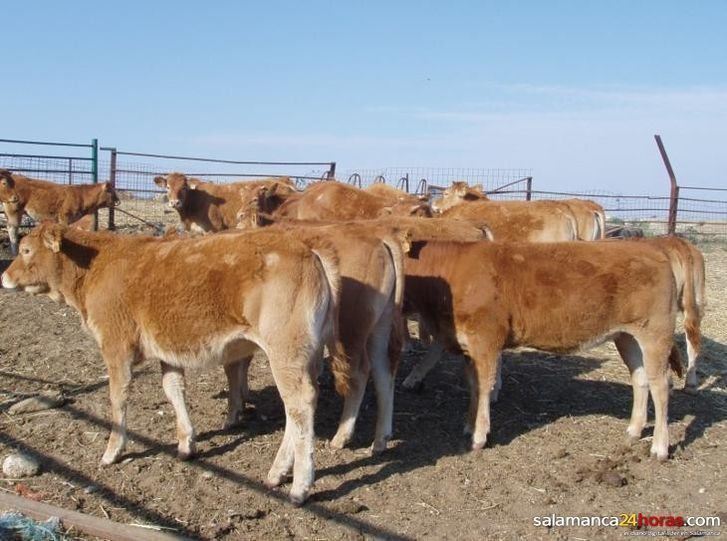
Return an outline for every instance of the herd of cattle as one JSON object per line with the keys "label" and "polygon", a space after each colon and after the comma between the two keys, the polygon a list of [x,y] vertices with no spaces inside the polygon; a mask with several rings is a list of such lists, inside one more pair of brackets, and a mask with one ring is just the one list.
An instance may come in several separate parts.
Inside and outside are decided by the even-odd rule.
{"label": "herd of cattle", "polygon": [[[126,442],[126,403],[133,365],[144,359],[161,360],[163,388],[176,413],[179,458],[193,456],[196,436],[185,403],[185,369],[223,365],[229,384],[227,427],[238,425],[248,392],[247,370],[255,350],[266,354],[287,415],[284,436],[265,483],[276,487],[293,471],[290,500],[300,505],[313,487],[314,416],[322,358],[328,357],[338,392],[344,396],[343,413],[331,446],[339,449],[350,441],[370,372],[377,397],[377,418],[372,452],[383,451],[392,435],[394,381],[401,352],[409,337],[405,317],[416,317],[429,351],[405,381],[406,387],[416,386],[446,350],[464,355],[471,400],[463,430],[472,437],[472,449],[484,448],[490,428],[490,403],[498,398],[502,349],[523,346],[564,353],[612,339],[631,374],[634,401],[627,436],[638,440],[646,423],[649,391],[654,404],[655,424],[651,453],[661,460],[668,457],[669,368],[682,375],[681,359],[674,342],[677,313],[683,313],[688,355],[685,390],[696,391],[701,318],[704,310],[704,260],[699,250],[677,236],[637,240],[604,240],[604,210],[592,201],[492,201],[479,189],[457,181],[436,202],[377,184],[364,191],[338,182],[317,182],[301,192],[285,177],[218,185],[174,173],[154,178],[189,233],[171,231],[162,237],[94,232],[71,225],[84,215],[119,202],[111,185],[61,186],[0,169],[0,200],[4,206],[12,248],[18,255],[2,276],[2,286],[47,294],[74,307],[97,342],[108,370],[113,425],[102,463],[118,462]],[[24,212],[40,223],[18,243],[18,227]]]}

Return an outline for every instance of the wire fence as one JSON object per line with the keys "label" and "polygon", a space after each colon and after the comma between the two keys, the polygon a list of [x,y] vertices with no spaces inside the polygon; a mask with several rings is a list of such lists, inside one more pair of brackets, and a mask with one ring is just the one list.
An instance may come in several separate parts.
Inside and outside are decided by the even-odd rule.
{"label": "wire fence", "polygon": [[[102,147],[99,155],[96,144],[56,143],[0,139],[0,168],[63,184],[91,183],[100,180],[113,182],[122,202],[119,214],[112,209],[99,211],[99,225],[104,226],[138,226],[145,222],[161,226],[178,223],[177,213],[166,206],[163,191],[152,182],[155,176],[177,171],[208,181],[222,183],[262,177],[290,177],[300,189],[317,180],[335,178],[336,162],[272,162],[228,160],[122,151],[109,147]],[[425,193],[435,198],[454,181],[464,181],[471,185],[480,185],[492,199],[545,199],[586,198],[596,201],[605,209],[608,223],[639,227],[649,234],[662,234],[668,231],[670,195],[642,195],[620,194],[599,190],[572,192],[547,191],[533,188],[532,169],[391,167],[378,169],[361,169],[345,171],[337,180],[364,188],[377,182],[384,182],[410,193]],[[727,189],[684,186],[677,189],[676,210],[676,231],[696,240],[727,240]]]}
{"label": "wire fence", "polygon": [[108,217],[106,222],[110,228],[138,225],[144,221],[151,222],[161,226],[177,223],[177,213],[164,204],[165,192],[153,182],[154,177],[176,171],[208,182],[225,183],[269,177],[289,177],[301,190],[311,181],[334,177],[336,164],[332,162],[277,162],[229,160],[200,157],[178,156],[124,151],[109,147],[102,147],[101,172],[113,183],[122,202],[119,213],[114,209],[104,212]]}

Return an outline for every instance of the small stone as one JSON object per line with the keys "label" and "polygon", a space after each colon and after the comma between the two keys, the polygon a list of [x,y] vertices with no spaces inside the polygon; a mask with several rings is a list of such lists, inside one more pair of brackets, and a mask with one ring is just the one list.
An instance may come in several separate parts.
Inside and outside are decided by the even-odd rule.
{"label": "small stone", "polygon": [[702,487],[697,491],[701,494],[704,494],[706,491],[707,490],[703,487]]}
{"label": "small stone", "polygon": [[213,473],[209,471],[206,471],[201,474],[201,477],[205,479],[209,479],[213,478],[214,474]]}
{"label": "small stone", "polygon": [[90,485],[86,487],[85,487],[83,491],[86,494],[92,494],[98,491],[98,487],[94,485]]}
{"label": "small stone", "polygon": [[37,475],[40,470],[40,465],[34,458],[22,453],[14,453],[7,456],[4,461],[2,469],[5,476],[16,479],[18,478],[29,477]]}
{"label": "small stone", "polygon": [[607,471],[602,474],[601,479],[602,482],[614,487],[619,487],[623,486],[627,484],[627,480],[622,476],[618,473],[614,471]]}

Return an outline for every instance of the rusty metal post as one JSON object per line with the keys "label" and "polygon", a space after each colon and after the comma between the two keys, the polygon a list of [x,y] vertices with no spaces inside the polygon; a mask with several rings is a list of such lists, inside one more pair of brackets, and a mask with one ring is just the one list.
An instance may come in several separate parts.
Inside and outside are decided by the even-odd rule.
{"label": "rusty metal post", "polygon": [[[111,187],[115,192],[116,182],[117,151],[116,148],[110,148],[110,159],[109,182]],[[115,230],[115,208],[113,207],[109,207],[108,214],[108,230]]]}
{"label": "rusty metal post", "polygon": [[679,187],[669,159],[661,139],[660,135],[654,135],[656,142],[670,180],[670,204],[668,214],[668,221],[667,232],[670,236],[675,234],[676,228],[678,209]]}
{"label": "rusty metal post", "polygon": [[526,200],[531,202],[532,198],[532,182],[533,178],[534,177],[530,176],[526,178]]}

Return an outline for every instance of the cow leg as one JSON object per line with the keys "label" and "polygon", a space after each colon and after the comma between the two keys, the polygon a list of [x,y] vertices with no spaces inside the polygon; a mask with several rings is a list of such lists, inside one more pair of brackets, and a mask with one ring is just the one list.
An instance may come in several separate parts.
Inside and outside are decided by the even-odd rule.
{"label": "cow leg", "polygon": [[490,431],[490,396],[495,384],[499,351],[492,347],[492,341],[483,341],[481,336],[468,341],[468,352],[474,366],[474,374],[476,378],[476,386],[478,390],[477,407],[472,440],[472,450],[482,449],[486,444],[488,435]]}
{"label": "cow leg", "polygon": [[126,420],[128,393],[132,375],[131,371],[132,357],[131,352],[124,350],[114,350],[104,349],[103,356],[106,363],[109,377],[109,390],[111,407],[112,425],[107,447],[101,459],[102,464],[108,465],[117,462],[125,447],[127,439],[126,428]]}
{"label": "cow leg", "polygon": [[300,505],[306,498],[314,480],[314,414],[318,391],[316,381],[316,360],[321,352],[316,350],[314,354],[281,355],[269,352],[269,357],[273,376],[285,407],[286,417],[285,431],[282,442],[266,480],[266,485],[270,487],[279,485],[293,466],[293,482],[289,496],[292,503]]}
{"label": "cow leg", "polygon": [[464,423],[463,434],[470,437],[473,433],[476,419],[479,396],[476,374],[473,362],[470,358],[465,358],[464,368],[470,394],[468,410]]}
{"label": "cow leg", "polygon": [[426,376],[434,367],[444,354],[444,346],[438,340],[434,339],[431,343],[423,359],[416,363],[414,367],[403,383],[403,387],[410,390],[417,388],[423,381]]}
{"label": "cow leg", "polygon": [[185,384],[184,369],[172,366],[164,362],[161,362],[163,389],[175,412],[176,419],[178,444],[177,457],[181,460],[186,460],[193,456],[195,452],[195,432],[186,406],[185,393]]}
{"label": "cow leg", "polygon": [[371,448],[372,453],[382,452],[386,449],[387,441],[392,437],[393,429],[394,377],[399,359],[388,355],[397,353],[388,347],[392,332],[392,316],[390,308],[379,320],[369,338],[367,346],[371,362],[377,401],[377,420],[374,441]]}
{"label": "cow leg", "polygon": [[248,373],[249,367],[252,357],[247,357],[242,360],[224,365],[224,368],[228,383],[228,414],[223,427],[225,430],[240,426],[243,415],[245,403],[249,401]]}
{"label": "cow leg", "polygon": [[368,359],[368,354],[364,343],[346,349],[351,369],[349,392],[344,398],[344,404],[337,432],[331,440],[329,446],[334,449],[342,449],[351,439],[353,435],[356,421],[365,392],[370,369]]}
{"label": "cow leg", "polygon": [[502,363],[503,361],[502,356],[502,352],[498,356],[497,361],[496,378],[494,386],[490,396],[490,402],[495,403],[499,400],[499,393],[501,389],[502,385]]}
{"label": "cow leg", "polygon": [[697,360],[700,350],[701,345],[700,342],[699,330],[687,325],[685,330],[688,356],[688,366],[686,374],[684,389],[687,393],[696,394],[698,385],[697,372]]}
{"label": "cow leg", "polygon": [[630,371],[633,394],[633,398],[631,418],[627,431],[628,438],[633,441],[639,440],[647,421],[648,391],[648,381],[643,361],[642,351],[637,341],[630,334],[620,333],[614,340],[617,350]]}
{"label": "cow leg", "polygon": [[660,460],[666,460],[668,456],[669,439],[668,428],[669,375],[668,366],[668,359],[672,345],[672,333],[668,334],[668,339],[661,340],[641,341],[645,368],[655,413],[654,432],[650,454]]}
{"label": "cow leg", "polygon": [[3,204],[3,207],[6,217],[8,237],[9,237],[11,254],[15,257],[18,253],[18,248],[19,238],[18,232],[23,213],[23,211],[21,210],[11,208],[8,204]]}

